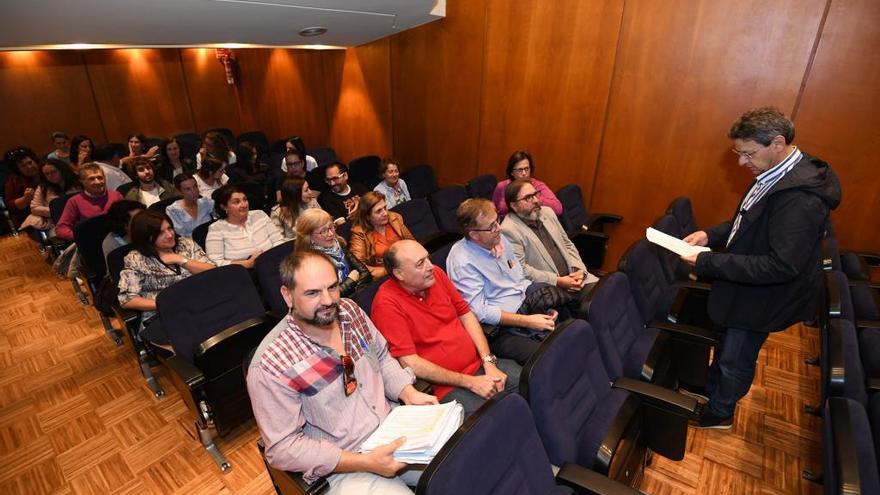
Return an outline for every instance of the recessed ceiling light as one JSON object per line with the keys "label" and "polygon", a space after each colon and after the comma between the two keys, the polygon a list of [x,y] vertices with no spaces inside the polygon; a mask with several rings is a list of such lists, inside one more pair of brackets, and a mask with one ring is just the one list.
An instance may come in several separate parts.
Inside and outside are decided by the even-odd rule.
{"label": "recessed ceiling light", "polygon": [[312,37],[321,35],[327,32],[327,27],[316,26],[314,27],[309,27],[301,29],[298,33],[300,36],[307,37]]}

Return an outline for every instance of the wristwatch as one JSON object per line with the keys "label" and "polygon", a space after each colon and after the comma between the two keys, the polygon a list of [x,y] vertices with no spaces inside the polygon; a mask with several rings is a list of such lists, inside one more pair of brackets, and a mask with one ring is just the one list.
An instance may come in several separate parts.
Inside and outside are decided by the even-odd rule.
{"label": "wristwatch", "polygon": [[185,267],[185,265],[191,260],[187,259],[189,258],[183,257],[183,261],[180,264],[181,267]]}
{"label": "wristwatch", "polygon": [[485,363],[494,364],[492,365],[497,365],[498,359],[495,355],[491,353],[487,355],[482,357],[482,361]]}

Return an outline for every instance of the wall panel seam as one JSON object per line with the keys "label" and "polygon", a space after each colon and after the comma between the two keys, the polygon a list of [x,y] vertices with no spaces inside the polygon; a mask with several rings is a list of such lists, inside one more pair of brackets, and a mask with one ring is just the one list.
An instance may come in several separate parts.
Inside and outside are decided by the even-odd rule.
{"label": "wall panel seam", "polygon": [[790,116],[791,120],[794,122],[799,109],[806,86],[808,80],[814,63],[827,19],[830,11],[832,0],[827,0],[824,9],[811,50],[802,80]]}
{"label": "wall panel seam", "polygon": [[105,143],[109,142],[108,134],[97,98],[87,61],[86,60],[84,51],[79,50],[80,57],[86,76],[98,120],[103,136],[103,140]]}

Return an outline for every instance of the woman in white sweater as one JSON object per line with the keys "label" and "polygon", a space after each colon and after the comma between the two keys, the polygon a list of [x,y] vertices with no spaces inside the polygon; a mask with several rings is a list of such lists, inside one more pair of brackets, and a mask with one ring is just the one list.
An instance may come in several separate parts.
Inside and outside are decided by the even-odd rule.
{"label": "woman in white sweater", "polygon": [[239,264],[249,269],[253,267],[257,257],[263,252],[286,241],[281,233],[264,212],[259,210],[250,211],[247,198],[243,191],[235,185],[226,185],[215,191],[215,212],[221,219],[209,226],[205,247],[208,257],[218,266],[233,264]]}

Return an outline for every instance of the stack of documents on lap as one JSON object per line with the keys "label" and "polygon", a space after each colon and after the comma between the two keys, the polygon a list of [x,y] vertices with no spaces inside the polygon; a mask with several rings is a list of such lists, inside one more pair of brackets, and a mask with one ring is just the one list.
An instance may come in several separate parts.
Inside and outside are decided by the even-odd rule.
{"label": "stack of documents on lap", "polygon": [[687,243],[682,240],[669,235],[650,227],[646,229],[646,236],[647,240],[666,249],[676,253],[680,256],[688,256],[711,250],[707,247],[695,246]]}
{"label": "stack of documents on lap", "polygon": [[377,429],[362,445],[360,451],[366,453],[382,445],[390,443],[402,436],[407,438],[404,444],[392,455],[397,461],[409,464],[428,464],[461,425],[463,421],[463,407],[458,403],[453,401],[445,404],[402,406],[394,408]]}

